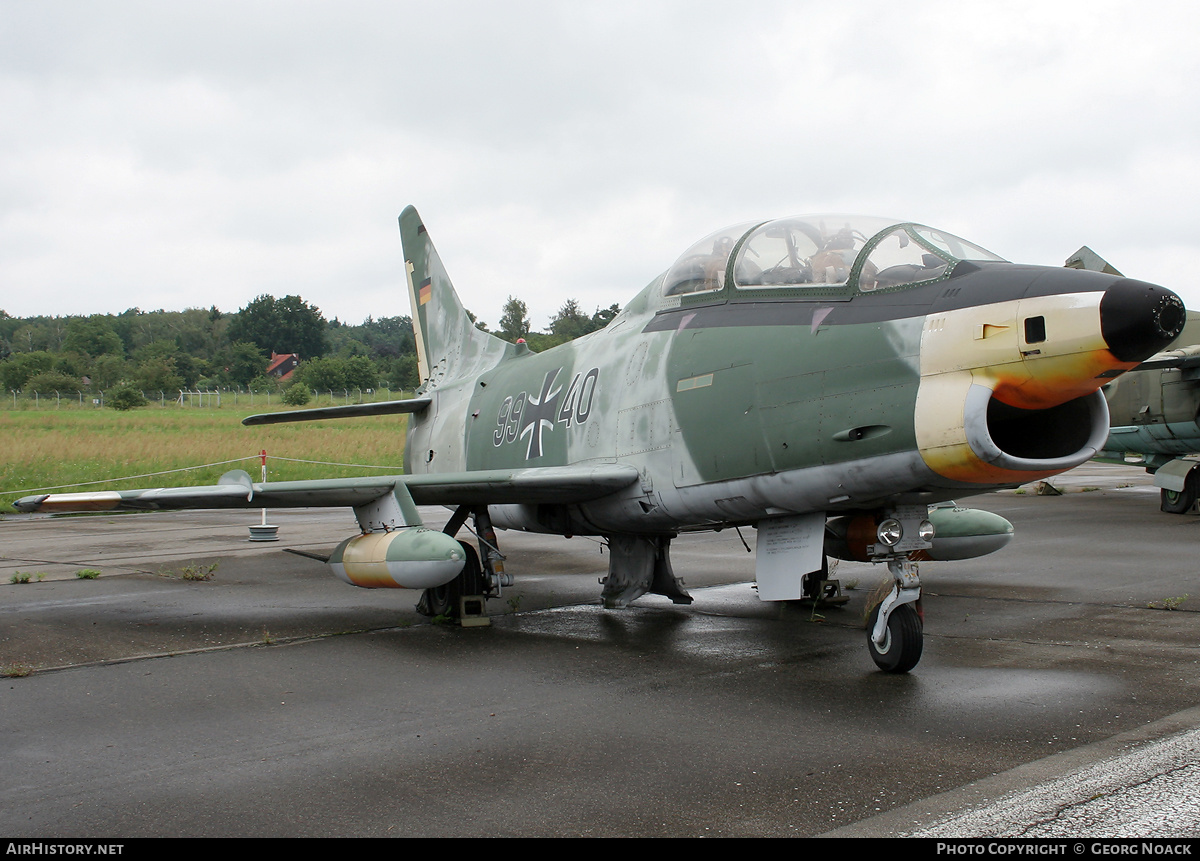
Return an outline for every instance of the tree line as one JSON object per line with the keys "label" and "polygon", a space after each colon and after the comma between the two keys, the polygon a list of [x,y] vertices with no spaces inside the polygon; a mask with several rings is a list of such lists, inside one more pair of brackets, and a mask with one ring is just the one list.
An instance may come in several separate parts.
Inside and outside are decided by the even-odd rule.
{"label": "tree line", "polygon": [[[620,313],[620,306],[615,304],[605,309],[597,308],[593,314],[587,315],[575,299],[568,299],[551,320],[545,332],[532,332],[526,303],[510,295],[504,305],[497,330],[492,333],[511,343],[523,338],[533,351],[542,351],[603,328]],[[490,331],[485,323],[476,320],[476,325],[484,331]],[[475,321],[475,316],[468,311],[471,318]]]}
{"label": "tree line", "polygon": [[[415,388],[419,383],[412,320],[407,316],[368,318],[357,326],[329,319],[299,296],[274,297],[261,295],[233,314],[215,308],[178,311],[129,309],[119,314],[13,317],[0,310],[0,385],[5,393],[98,392],[122,387],[146,392],[230,388],[271,391],[281,388],[278,380],[265,374],[271,354],[298,353],[301,361],[290,381],[317,390]],[[523,338],[533,350],[543,350],[603,327],[618,313],[619,305],[585,314],[576,300],[568,299],[543,332],[531,332],[526,304],[510,295],[494,334],[512,342]],[[486,323],[470,315],[480,329],[490,331]]]}

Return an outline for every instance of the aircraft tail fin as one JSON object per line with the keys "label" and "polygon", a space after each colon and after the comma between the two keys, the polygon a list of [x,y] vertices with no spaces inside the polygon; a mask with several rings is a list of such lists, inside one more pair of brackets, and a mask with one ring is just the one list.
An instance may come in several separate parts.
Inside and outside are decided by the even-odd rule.
{"label": "aircraft tail fin", "polygon": [[1119,276],[1123,275],[1106,261],[1087,246],[1083,246],[1067,259],[1064,265],[1067,268],[1084,269]]}
{"label": "aircraft tail fin", "polygon": [[419,373],[422,383],[431,389],[444,381],[475,375],[495,365],[513,346],[477,328],[463,306],[415,208],[408,206],[401,215],[399,221],[405,259],[406,276],[417,348]]}

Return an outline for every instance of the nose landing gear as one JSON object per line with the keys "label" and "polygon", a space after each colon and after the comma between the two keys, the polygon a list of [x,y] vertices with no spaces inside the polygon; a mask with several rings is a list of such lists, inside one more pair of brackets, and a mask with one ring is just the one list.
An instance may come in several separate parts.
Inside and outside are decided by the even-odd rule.
{"label": "nose landing gear", "polygon": [[871,561],[886,561],[893,581],[892,589],[871,612],[867,626],[868,648],[872,658],[880,670],[889,673],[904,673],[913,669],[920,660],[923,650],[923,621],[920,609],[921,587],[917,564],[911,557],[932,547],[933,525],[926,518],[927,508],[913,506],[900,506],[887,514],[878,527],[879,542],[870,549]]}
{"label": "nose landing gear", "polygon": [[920,613],[920,585],[916,570],[916,564],[905,558],[889,560],[889,567],[896,581],[890,593],[871,612],[867,627],[869,651],[873,660],[882,671],[890,673],[904,673],[914,668],[921,658],[923,647],[923,624]]}

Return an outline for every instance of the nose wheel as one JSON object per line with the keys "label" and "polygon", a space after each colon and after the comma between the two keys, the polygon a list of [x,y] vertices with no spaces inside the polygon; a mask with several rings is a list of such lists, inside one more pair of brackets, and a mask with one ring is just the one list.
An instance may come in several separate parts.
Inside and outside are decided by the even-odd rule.
{"label": "nose wheel", "polygon": [[888,566],[894,581],[892,590],[871,612],[867,627],[868,647],[872,658],[880,670],[889,673],[905,673],[914,668],[921,658],[923,647],[923,624],[919,610],[920,582],[916,564],[905,556],[888,558]]}
{"label": "nose wheel", "polygon": [[883,642],[877,644],[872,636],[877,624],[882,605],[877,606],[871,613],[868,625],[868,647],[872,658],[880,670],[889,673],[904,673],[914,668],[919,661],[923,650],[923,624],[913,604],[902,604],[892,610],[883,629]]}

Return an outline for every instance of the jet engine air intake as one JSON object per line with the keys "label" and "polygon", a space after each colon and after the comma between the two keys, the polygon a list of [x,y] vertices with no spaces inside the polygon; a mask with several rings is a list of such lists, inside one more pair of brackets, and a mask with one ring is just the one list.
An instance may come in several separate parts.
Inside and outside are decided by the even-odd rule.
{"label": "jet engine air intake", "polygon": [[1024,460],[1051,460],[1094,449],[1094,436],[1100,415],[1094,395],[1075,399],[1049,409],[1033,410],[1010,406],[993,397],[988,400],[986,422],[991,439],[1002,453]]}
{"label": "jet engine air intake", "polygon": [[1000,393],[985,381],[973,381],[969,373],[945,374],[923,382],[917,405],[922,407],[922,398],[928,398],[931,407],[918,411],[917,435],[928,442],[921,449],[927,463],[942,477],[968,483],[1002,483],[1021,484],[1073,468],[1096,456],[1107,439],[1109,420],[1107,401],[1099,390],[1048,407],[1014,406],[1001,400]]}
{"label": "jet engine air intake", "polygon": [[1102,448],[1108,434],[1109,416],[1106,400],[1100,391],[1047,408],[1031,409],[1011,406],[999,400],[993,391],[983,386],[973,385],[968,393],[964,414],[968,444],[980,459],[996,467],[1023,472],[1055,471],[1072,468],[1095,456]]}

